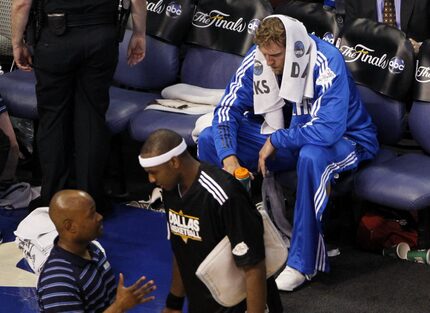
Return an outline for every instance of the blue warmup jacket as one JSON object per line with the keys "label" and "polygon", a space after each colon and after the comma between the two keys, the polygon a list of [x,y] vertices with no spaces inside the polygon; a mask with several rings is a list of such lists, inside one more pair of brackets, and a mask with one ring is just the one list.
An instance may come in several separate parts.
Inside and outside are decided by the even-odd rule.
{"label": "blue warmup jacket", "polygon": [[[352,77],[344,61],[343,57],[336,47],[314,36],[310,35],[316,43],[317,51],[317,59],[314,69],[314,99],[304,104],[292,103],[293,110],[291,122],[288,128],[278,130],[271,135],[271,142],[277,148],[299,149],[306,144],[326,146],[331,146],[343,137],[347,137],[356,142],[372,155],[376,154],[378,147],[376,136],[376,129],[362,103]],[[256,46],[253,46],[248,52],[236,73],[227,87],[224,95],[215,110],[213,122],[215,144],[218,156],[221,160],[230,155],[236,154],[237,144],[236,138],[241,119],[247,114],[250,119],[254,115],[253,102],[253,71]],[[334,77],[331,82],[327,82],[327,73]]]}

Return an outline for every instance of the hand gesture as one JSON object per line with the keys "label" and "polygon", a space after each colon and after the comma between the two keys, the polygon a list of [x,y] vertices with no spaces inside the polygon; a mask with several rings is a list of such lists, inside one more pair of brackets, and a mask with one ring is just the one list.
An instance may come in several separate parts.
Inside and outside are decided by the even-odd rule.
{"label": "hand gesture", "polygon": [[152,280],[144,284],[142,283],[145,281],[146,277],[143,276],[137,280],[134,284],[128,287],[124,287],[124,278],[122,273],[120,273],[115,302],[120,309],[120,310],[125,311],[130,309],[136,306],[136,305],[148,302],[154,300],[155,296],[145,297],[145,296],[155,290],[157,288]]}

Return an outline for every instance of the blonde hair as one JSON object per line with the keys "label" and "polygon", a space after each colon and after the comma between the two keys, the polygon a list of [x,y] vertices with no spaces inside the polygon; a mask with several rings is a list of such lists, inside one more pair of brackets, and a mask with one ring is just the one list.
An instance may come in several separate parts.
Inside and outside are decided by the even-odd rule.
{"label": "blonde hair", "polygon": [[265,46],[271,42],[285,47],[286,41],[286,34],[284,26],[282,22],[279,18],[265,18],[260,24],[256,31],[254,40],[255,44],[261,46]]}

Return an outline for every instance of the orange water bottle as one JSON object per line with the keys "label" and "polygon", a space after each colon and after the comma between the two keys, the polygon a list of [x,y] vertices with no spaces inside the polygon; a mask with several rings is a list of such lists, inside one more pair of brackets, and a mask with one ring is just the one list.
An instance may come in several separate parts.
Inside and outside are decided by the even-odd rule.
{"label": "orange water bottle", "polygon": [[240,181],[245,188],[250,194],[251,190],[251,177],[248,169],[243,167],[239,167],[234,171],[234,175],[236,179]]}

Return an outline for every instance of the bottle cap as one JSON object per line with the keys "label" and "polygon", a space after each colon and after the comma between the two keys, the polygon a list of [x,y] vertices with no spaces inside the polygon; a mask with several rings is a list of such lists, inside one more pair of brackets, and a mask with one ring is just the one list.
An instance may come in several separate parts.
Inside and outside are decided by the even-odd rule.
{"label": "bottle cap", "polygon": [[249,177],[250,175],[248,169],[243,167],[238,167],[234,172],[234,176],[238,179],[244,179]]}

